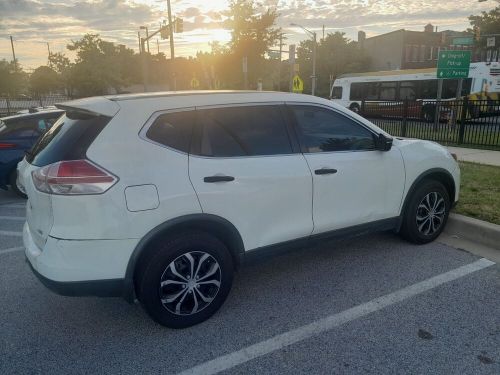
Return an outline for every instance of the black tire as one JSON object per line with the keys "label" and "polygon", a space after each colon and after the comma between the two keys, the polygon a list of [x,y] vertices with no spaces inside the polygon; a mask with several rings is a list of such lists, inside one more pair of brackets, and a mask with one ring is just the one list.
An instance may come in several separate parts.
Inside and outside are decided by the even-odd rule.
{"label": "black tire", "polygon": [[351,111],[357,114],[359,114],[361,110],[360,111],[360,106],[356,103],[352,104],[351,105],[349,108]]}
{"label": "black tire", "polygon": [[[409,199],[404,215],[400,233],[404,239],[417,244],[423,244],[431,242],[439,236],[445,227],[448,218],[450,207],[450,200],[448,192],[441,182],[431,180],[426,180],[417,188]],[[429,197],[431,206],[442,198],[442,206],[440,205],[434,209],[430,210],[426,210],[427,201],[423,201]],[[443,214],[441,218],[441,206],[443,209]],[[424,222],[427,213],[429,218]],[[434,200],[435,194],[438,198]]]}
{"label": "black tire", "polygon": [[20,190],[19,189],[17,185],[17,170],[15,170],[10,174],[9,178],[9,182],[11,190],[17,195],[25,199],[27,198],[27,195]]}
{"label": "black tire", "polygon": [[[158,323],[170,328],[183,328],[195,325],[208,319],[221,307],[230,291],[233,279],[234,267],[231,255],[225,244],[215,237],[207,233],[197,231],[182,233],[164,242],[146,259],[142,261],[136,274],[136,289],[139,300],[149,315]],[[198,272],[206,269],[208,274],[214,269],[218,269],[213,277],[220,281],[217,291],[212,288],[217,288],[216,284],[204,285],[198,285],[194,277],[190,278],[189,273],[193,274],[193,268]],[[172,302],[166,303],[178,293],[184,293]],[[177,310],[177,304],[182,299],[179,309],[187,309],[187,311]],[[207,283],[208,278],[203,277],[199,281]],[[200,309],[193,313],[195,304]],[[200,254],[209,254],[202,263],[201,259],[206,256]],[[194,266],[190,266],[190,259],[194,260]],[[205,301],[202,296],[211,300],[209,303]],[[170,285],[159,286],[163,283],[170,283]],[[172,273],[171,263],[176,272]],[[168,273],[172,277],[167,277]],[[201,304],[206,304],[203,308]]]}

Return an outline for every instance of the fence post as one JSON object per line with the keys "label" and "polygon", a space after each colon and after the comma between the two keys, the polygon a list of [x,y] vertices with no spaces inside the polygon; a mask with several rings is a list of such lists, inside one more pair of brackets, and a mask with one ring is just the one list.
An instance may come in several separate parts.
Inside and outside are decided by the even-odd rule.
{"label": "fence post", "polygon": [[6,98],[7,111],[8,115],[11,115],[11,109],[9,95],[7,95]]}
{"label": "fence post", "polygon": [[362,100],[361,105],[361,111],[360,116],[361,114],[364,118],[365,116],[365,102],[366,101]]}
{"label": "fence post", "polygon": [[466,123],[468,108],[468,98],[467,96],[463,99],[462,104],[462,109],[461,114],[459,131],[458,144],[462,144],[464,139],[465,123]]}
{"label": "fence post", "polygon": [[42,96],[40,93],[39,99],[40,107],[43,107]]}
{"label": "fence post", "polygon": [[408,110],[408,100],[406,99],[404,99],[403,104],[403,117],[401,125],[401,135],[402,137],[406,137],[407,128]]}

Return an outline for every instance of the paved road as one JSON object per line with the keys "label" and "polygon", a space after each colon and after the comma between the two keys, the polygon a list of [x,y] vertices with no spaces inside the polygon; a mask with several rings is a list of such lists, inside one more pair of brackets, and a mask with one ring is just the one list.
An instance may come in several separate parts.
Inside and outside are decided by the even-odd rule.
{"label": "paved road", "polygon": [[23,224],[22,201],[9,194],[0,192],[0,374],[117,373],[179,373],[204,374],[221,372],[229,374],[311,374],[315,373],[356,374],[430,374],[500,374],[500,273],[497,265],[466,252],[437,243],[421,246],[409,245],[390,233],[385,233],[326,243],[316,248],[309,248],[246,265],[237,273],[233,289],[225,305],[211,320],[183,331],[162,328],[150,320],[138,305],[130,305],[120,299],[72,298],[58,296],[45,289],[33,276],[24,261],[21,238],[17,236]]}

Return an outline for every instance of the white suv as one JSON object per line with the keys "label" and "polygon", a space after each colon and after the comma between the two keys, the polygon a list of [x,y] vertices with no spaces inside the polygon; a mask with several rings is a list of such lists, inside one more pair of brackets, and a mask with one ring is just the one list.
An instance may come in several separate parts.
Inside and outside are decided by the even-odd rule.
{"label": "white suv", "polygon": [[297,245],[305,246],[311,241],[375,230],[396,230],[411,242],[424,243],[434,240],[443,230],[450,208],[458,199],[460,171],[452,155],[440,145],[427,141],[394,139],[365,119],[327,100],[305,95],[265,92],[218,92],[161,93],[87,98],[59,105],[66,113],[35,146],[19,166],[19,183],[23,184],[28,196],[27,217],[23,235],[27,258],[34,272],[47,287],[63,295],[123,296],[129,301],[139,300],[153,319],[168,327],[186,327],[205,320],[217,311],[229,293],[235,268],[246,256]]}

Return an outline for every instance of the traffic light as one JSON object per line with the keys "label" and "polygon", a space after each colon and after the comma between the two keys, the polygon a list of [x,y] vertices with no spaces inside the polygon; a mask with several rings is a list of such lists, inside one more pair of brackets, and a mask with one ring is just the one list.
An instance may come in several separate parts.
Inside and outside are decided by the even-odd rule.
{"label": "traffic light", "polygon": [[175,20],[175,24],[174,31],[177,33],[182,33],[183,31],[183,19],[179,18],[176,18]]}
{"label": "traffic light", "polygon": [[169,26],[162,26],[160,31],[160,35],[162,39],[168,39],[170,35],[169,30]]}

